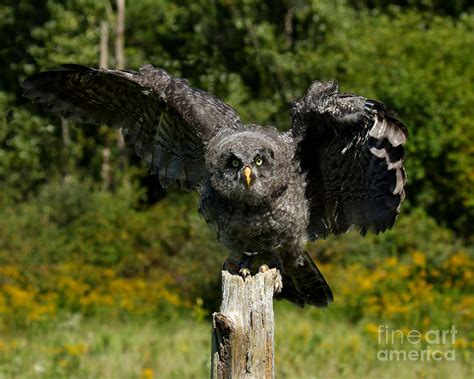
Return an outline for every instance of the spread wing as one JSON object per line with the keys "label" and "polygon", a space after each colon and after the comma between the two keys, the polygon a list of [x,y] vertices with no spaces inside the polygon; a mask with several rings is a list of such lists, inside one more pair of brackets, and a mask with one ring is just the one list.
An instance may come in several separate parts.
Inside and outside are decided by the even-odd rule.
{"label": "spread wing", "polygon": [[314,82],[304,96],[294,103],[291,111],[292,127],[290,134],[297,145],[297,154],[302,170],[306,172],[307,182],[306,194],[310,204],[310,221],[308,232],[313,239],[332,233],[338,234],[346,231],[353,226],[358,227],[364,233],[370,229],[377,233],[391,227],[399,211],[399,207],[405,196],[404,189],[406,178],[403,166],[404,150],[402,145],[406,142],[407,129],[382,103],[351,94],[338,93],[338,84],[334,81],[325,83]]}
{"label": "spread wing", "polygon": [[105,124],[122,129],[125,141],[135,147],[135,151],[148,165],[152,172],[158,172],[162,186],[177,184],[188,189],[198,186],[205,177],[204,154],[206,143],[222,128],[237,128],[243,124],[234,109],[210,94],[192,87],[184,80],[173,77],[163,70],[155,68],[151,65],[143,66],[138,72],[100,69],[95,69],[78,65],[63,65],[60,70],[41,72],[33,75],[22,83],[26,96],[36,102],[44,104],[47,110],[58,112],[64,117],[87,123]]}

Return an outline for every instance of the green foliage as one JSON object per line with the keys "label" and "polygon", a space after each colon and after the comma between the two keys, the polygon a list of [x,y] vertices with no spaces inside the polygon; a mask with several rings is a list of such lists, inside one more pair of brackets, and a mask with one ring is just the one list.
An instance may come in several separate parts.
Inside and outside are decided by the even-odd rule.
{"label": "green foliage", "polygon": [[[36,266],[73,264],[103,268],[113,267],[119,277],[148,277],[164,272],[172,278],[173,285],[183,299],[193,303],[200,297],[208,309],[214,309],[219,298],[219,272],[226,255],[211,230],[197,213],[197,196],[181,194],[170,195],[164,200],[145,210],[139,206],[140,192],[138,188],[119,188],[113,193],[99,189],[87,182],[80,182],[70,177],[67,181],[53,182],[42,187],[38,194],[29,201],[18,205],[7,203],[0,208],[0,265],[20,267],[29,272],[36,278],[31,285],[42,289],[41,275],[33,274]],[[370,268],[388,258],[394,258],[403,263],[411,263],[411,254],[421,250],[430,265],[438,269],[441,264],[458,252],[466,249],[453,232],[438,225],[421,210],[402,216],[394,229],[378,236],[371,233],[363,237],[355,232],[310,244],[307,251],[323,262],[342,267],[350,267],[355,264]]]}
{"label": "green foliage", "polygon": [[212,232],[197,213],[197,197],[188,195],[174,195],[144,211],[138,207],[140,189],[120,188],[114,193],[94,189],[93,185],[70,178],[66,181],[51,183],[42,187],[37,196],[19,205],[8,203],[0,208],[0,265],[16,265],[30,271],[35,266],[73,262],[77,265],[92,265],[100,267],[114,267],[120,275],[127,277],[146,275],[158,269],[171,275],[179,292],[192,303],[198,297],[203,298],[208,306],[214,305],[219,296],[218,285],[220,269],[225,257]]}
{"label": "green foliage", "polygon": [[[322,261],[337,263],[343,265],[356,263],[375,264],[380,258],[393,257],[403,259],[409,259],[409,253],[415,251],[423,251],[429,260],[433,262],[443,260],[452,254],[465,248],[462,240],[456,237],[453,231],[440,226],[422,210],[418,209],[409,214],[405,213],[397,221],[392,229],[378,235],[369,232],[366,236],[355,230],[343,235],[330,237],[324,240],[319,240],[308,245],[308,251]],[[472,247],[470,252],[474,253]]]}
{"label": "green foliage", "polygon": [[[97,67],[99,59],[99,30],[98,26],[104,17],[105,7],[105,2],[99,2],[92,0],[77,0],[62,2],[50,0],[47,4],[50,19],[39,27],[34,28],[31,33],[38,43],[29,46],[28,51],[35,59],[38,66],[34,70],[40,70],[50,69],[64,63],[74,63],[79,62]],[[34,72],[26,72],[30,75]]]}
{"label": "green foliage", "polygon": [[[471,125],[474,90],[470,83],[474,82],[474,16],[466,2],[456,2],[449,6],[436,2],[399,2],[400,6],[391,6],[386,2],[331,1],[297,2],[244,2],[240,1],[183,3],[142,0],[127,4],[126,41],[127,67],[136,68],[146,62],[151,62],[191,81],[225,99],[238,110],[246,121],[275,125],[281,129],[288,128],[288,103],[302,95],[312,80],[337,78],[343,88],[384,101],[398,112],[411,131],[407,146],[408,200],[413,207],[422,208],[437,221],[466,237],[473,233],[473,156],[470,141],[474,137]],[[109,3],[88,0],[52,1],[46,3],[36,17],[31,16],[32,9],[28,2],[4,7],[0,30],[7,33],[16,25],[21,33],[25,30],[25,17],[31,17],[31,36],[20,41],[7,39],[6,59],[15,59],[12,72],[6,74],[6,83],[20,80],[28,74],[67,62],[98,65],[99,25],[102,20],[113,22]],[[93,174],[96,181],[100,176],[100,150],[111,138],[100,128],[78,129],[71,125],[70,159],[75,172]],[[65,152],[60,155],[60,126],[57,117],[47,121],[36,116],[25,123],[26,111],[16,109],[17,102],[6,91],[7,101],[2,101],[3,113],[13,108],[14,121],[24,123],[22,129],[15,128],[19,139],[27,140],[36,124],[53,125],[55,143],[41,143],[49,165],[57,171],[64,170]],[[30,158],[37,150],[37,139],[32,138],[31,145],[14,146]],[[40,169],[34,175],[46,178],[51,172]],[[112,158],[116,157],[115,144],[111,144]]]}
{"label": "green foliage", "polygon": [[[0,57],[1,64],[0,67],[0,91],[7,91],[19,96],[21,92],[18,86],[19,76],[23,76],[25,71],[35,69],[34,63],[35,59],[27,51],[30,45],[37,42],[31,34],[32,29],[43,24],[49,17],[46,1],[38,2],[34,2],[27,0],[20,0],[16,1],[3,1],[0,5],[0,34],[1,38]],[[3,108],[0,113],[4,111]]]}
{"label": "green foliage", "polygon": [[8,197],[19,201],[48,178],[54,177],[60,169],[60,158],[61,144],[56,135],[54,126],[37,116],[24,109],[12,107],[12,98],[6,92],[0,92],[0,109],[5,110],[0,116],[0,202]]}

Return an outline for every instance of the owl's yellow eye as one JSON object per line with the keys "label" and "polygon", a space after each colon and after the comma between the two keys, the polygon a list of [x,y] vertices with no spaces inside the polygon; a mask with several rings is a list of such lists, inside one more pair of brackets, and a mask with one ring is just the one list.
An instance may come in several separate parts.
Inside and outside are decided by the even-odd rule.
{"label": "owl's yellow eye", "polygon": [[255,159],[255,163],[258,167],[259,166],[263,164],[263,159],[260,157],[256,157]]}
{"label": "owl's yellow eye", "polygon": [[237,168],[238,167],[240,166],[240,161],[236,159],[233,159],[231,163],[233,167]]}

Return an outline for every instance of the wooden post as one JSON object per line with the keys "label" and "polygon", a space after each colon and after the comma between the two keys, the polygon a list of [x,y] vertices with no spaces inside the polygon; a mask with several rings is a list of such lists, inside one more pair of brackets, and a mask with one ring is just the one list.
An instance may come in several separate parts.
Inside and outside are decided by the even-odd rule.
{"label": "wooden post", "polygon": [[277,269],[269,269],[244,279],[240,276],[222,270],[222,301],[220,312],[213,313],[212,349],[211,378],[216,379],[266,378],[274,379],[274,330],[273,297],[275,289],[281,289],[281,277]]}

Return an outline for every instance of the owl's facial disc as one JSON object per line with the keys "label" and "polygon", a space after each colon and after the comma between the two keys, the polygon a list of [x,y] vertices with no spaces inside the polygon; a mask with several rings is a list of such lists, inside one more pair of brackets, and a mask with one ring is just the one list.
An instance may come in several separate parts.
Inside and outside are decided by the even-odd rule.
{"label": "owl's facial disc", "polygon": [[209,172],[209,185],[222,197],[238,203],[244,203],[251,206],[265,204],[274,200],[274,195],[287,185],[289,172],[291,167],[291,154],[285,141],[281,140],[278,134],[272,135],[270,128],[263,134],[257,126],[254,130],[250,129],[221,135],[208,145],[208,149],[206,153],[206,162]]}

